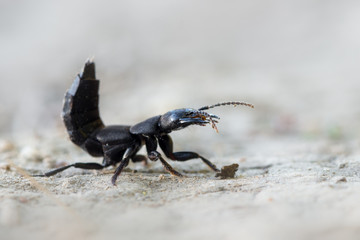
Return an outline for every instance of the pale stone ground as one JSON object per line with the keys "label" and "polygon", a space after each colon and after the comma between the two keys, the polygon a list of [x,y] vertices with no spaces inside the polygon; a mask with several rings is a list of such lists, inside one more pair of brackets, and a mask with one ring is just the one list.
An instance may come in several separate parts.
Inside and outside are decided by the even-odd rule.
{"label": "pale stone ground", "polygon": [[[139,164],[130,166],[120,178],[116,187],[110,185],[111,171],[98,172],[94,171],[70,170],[52,178],[35,178],[23,177],[14,166],[8,166],[6,159],[32,173],[45,170],[50,161],[48,156],[44,161],[32,162],[31,155],[19,155],[17,148],[0,154],[2,165],[0,177],[0,223],[1,239],[17,239],[25,237],[29,239],[63,239],[71,237],[83,239],[100,239],[118,237],[122,239],[294,239],[358,239],[360,228],[360,182],[359,141],[343,142],[302,140],[284,137],[280,138],[255,139],[242,145],[242,153],[223,157],[213,157],[214,161],[219,167],[230,163],[238,163],[240,168],[234,179],[219,180],[199,162],[171,164],[186,174],[185,178],[172,177],[165,173],[159,163],[151,163],[148,170]],[[55,159],[77,158],[86,159],[74,147],[60,140],[52,141],[44,139],[38,142],[47,148],[56,143]]]}
{"label": "pale stone ground", "polygon": [[[97,239],[309,239],[359,239],[360,233],[360,123],[360,83],[359,79],[360,45],[360,1],[267,0],[214,1],[210,0],[100,1],[79,0],[47,1],[5,1],[0,2],[0,135],[0,239],[66,239],[70,238]],[[209,158],[220,167],[236,163],[240,166],[235,179],[219,180],[198,160],[185,163],[169,162],[187,177],[181,179],[172,177],[163,171],[160,163],[151,163],[149,167],[131,164],[120,178],[116,187],[110,185],[111,169],[101,172],[70,169],[52,178],[31,178],[23,173],[40,173],[58,165],[79,161],[96,161],[70,143],[59,116],[64,93],[87,57],[95,56],[98,76],[101,80],[100,111],[106,124],[132,124],[176,108],[201,106],[229,100],[247,101],[255,105],[255,109],[239,108],[218,108],[211,111],[221,117],[218,134],[209,127],[195,127],[172,134],[176,150],[194,150]]]}

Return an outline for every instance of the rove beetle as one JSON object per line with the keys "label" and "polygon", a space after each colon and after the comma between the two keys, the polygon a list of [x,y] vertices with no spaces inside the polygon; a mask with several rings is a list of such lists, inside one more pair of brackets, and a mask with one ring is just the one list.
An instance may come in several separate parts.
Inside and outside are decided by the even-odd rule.
{"label": "rove beetle", "polygon": [[[88,60],[80,74],[78,74],[69,90],[66,92],[63,106],[62,117],[69,135],[72,142],[80,147],[94,157],[103,157],[102,164],[91,162],[78,162],[62,167],[56,169],[40,175],[33,175],[40,177],[48,177],[54,175],[71,167],[86,169],[95,169],[99,170],[120,163],[111,179],[112,184],[115,185],[117,179],[121,172],[128,164],[131,159],[134,162],[146,161],[148,157],[152,161],[160,160],[166,171],[173,175],[181,177],[182,175],[171,167],[157,150],[158,143],[166,157],[179,162],[199,158],[214,171],[219,172],[218,168],[207,159],[195,152],[186,151],[178,152],[173,152],[173,143],[169,133],[175,130],[179,130],[187,127],[191,125],[197,125],[204,126],[209,123],[217,132],[216,123],[220,120],[218,116],[205,112],[205,110],[216,107],[226,105],[243,105],[253,108],[254,106],[250,104],[242,102],[226,102],[202,107],[198,109],[186,108],[172,110],[162,115],[158,115],[136,124],[132,126],[121,125],[105,126],[100,118],[98,105],[99,101],[99,81],[95,76],[95,65],[92,60]],[[147,156],[136,154],[144,144],[146,146]]]}

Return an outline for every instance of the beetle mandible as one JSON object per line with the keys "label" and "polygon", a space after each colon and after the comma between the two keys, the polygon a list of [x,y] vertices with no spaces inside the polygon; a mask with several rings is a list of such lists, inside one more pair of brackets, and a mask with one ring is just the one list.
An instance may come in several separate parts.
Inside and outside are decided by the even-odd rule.
{"label": "beetle mandible", "polygon": [[[65,94],[62,116],[65,126],[72,142],[94,157],[103,157],[102,164],[91,162],[77,162],[48,172],[44,174],[33,176],[48,177],[54,175],[71,167],[86,169],[95,169],[99,170],[119,163],[110,181],[114,186],[118,177],[122,171],[128,164],[131,159],[134,162],[146,161],[148,157],[152,161],[160,160],[166,171],[173,175],[181,177],[182,175],[171,167],[157,150],[158,144],[166,156],[172,160],[179,161],[185,161],[193,159],[200,159],[214,171],[219,172],[218,168],[214,164],[204,157],[195,152],[185,151],[177,152],[173,152],[173,143],[169,134],[173,131],[182,129],[192,125],[204,126],[210,124],[217,131],[216,123],[218,123],[219,117],[204,111],[212,108],[227,105],[243,105],[253,108],[254,106],[250,104],[242,102],[226,102],[202,107],[198,109],[186,108],[172,110],[162,115],[158,115],[145,120],[132,126],[122,125],[105,126],[100,117],[98,105],[99,101],[99,80],[96,79],[95,72],[95,64],[92,60],[88,60],[80,74],[78,74],[69,90]],[[147,156],[137,154],[140,149],[144,145],[146,146]]]}

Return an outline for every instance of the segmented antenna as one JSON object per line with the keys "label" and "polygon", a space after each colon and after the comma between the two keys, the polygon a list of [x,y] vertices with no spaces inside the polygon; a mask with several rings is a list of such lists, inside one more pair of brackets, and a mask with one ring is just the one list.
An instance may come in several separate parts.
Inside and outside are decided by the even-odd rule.
{"label": "segmented antenna", "polygon": [[238,105],[242,105],[247,106],[253,108],[255,107],[251,104],[243,102],[236,102],[238,101],[234,102],[234,101],[232,102],[225,102],[219,103],[212,105],[202,107],[198,109],[199,111],[206,110],[217,107],[221,106],[230,105],[236,106]]}

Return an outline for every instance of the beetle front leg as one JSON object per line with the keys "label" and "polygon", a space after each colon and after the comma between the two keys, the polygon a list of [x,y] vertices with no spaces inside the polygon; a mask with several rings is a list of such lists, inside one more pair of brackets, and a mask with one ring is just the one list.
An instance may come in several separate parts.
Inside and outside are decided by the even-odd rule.
{"label": "beetle front leg", "polygon": [[148,162],[147,164],[147,157],[143,155],[136,155],[131,158],[132,162],[142,162],[144,166],[147,166]]}
{"label": "beetle front leg", "polygon": [[146,145],[147,153],[148,153],[148,157],[151,161],[155,161],[160,160],[166,171],[175,176],[182,177],[182,174],[181,174],[172,168],[172,166],[165,161],[162,157],[160,153],[156,151],[157,147],[157,141],[155,137],[151,136],[148,136],[145,141]]}
{"label": "beetle front leg", "polygon": [[216,172],[219,172],[219,169],[211,162],[197,153],[195,152],[186,151],[180,152],[173,152],[173,143],[171,137],[168,135],[164,135],[160,137],[159,138],[159,143],[160,147],[168,158],[178,161],[185,161],[193,159],[199,158],[207,165],[213,170]]}
{"label": "beetle front leg", "polygon": [[172,166],[165,161],[162,157],[160,153],[156,151],[153,151],[149,153],[148,156],[150,160],[155,161],[159,159],[163,166],[164,166],[165,170],[169,172],[171,174],[175,176],[182,177],[184,176],[172,168]]}

